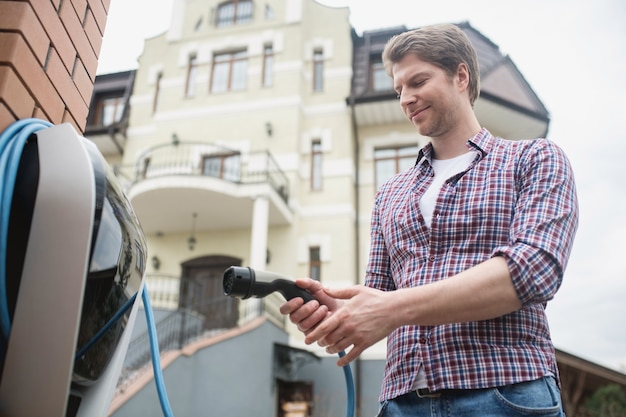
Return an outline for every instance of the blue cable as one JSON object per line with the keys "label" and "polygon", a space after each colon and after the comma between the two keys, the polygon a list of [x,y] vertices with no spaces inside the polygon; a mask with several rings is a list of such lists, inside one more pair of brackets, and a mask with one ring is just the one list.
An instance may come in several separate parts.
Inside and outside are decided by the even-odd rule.
{"label": "blue cable", "polygon": [[165,417],[173,417],[173,413],[169,402],[165,386],[160,360],[160,355],[156,327],[151,305],[146,285],[144,285],[142,297],[148,330],[153,370],[157,392],[163,413]]}
{"label": "blue cable", "polygon": [[5,341],[9,339],[11,326],[6,287],[6,257],[8,241],[8,233],[12,200],[20,160],[25,143],[32,134],[38,131],[53,126],[49,122],[34,118],[26,118],[13,123],[0,135],[0,181],[0,328]]}
{"label": "blue cable", "polygon": [[[347,393],[347,402],[346,417],[353,417],[355,412],[355,391],[353,378],[350,366],[348,363],[347,365],[343,366],[344,374],[346,383]],[[338,353],[339,358],[345,356],[345,350]]]}
{"label": "blue cable", "polygon": [[86,344],[75,354],[75,360],[77,360],[83,356],[119,319],[133,305],[136,299],[137,294],[134,294],[116,313]]}
{"label": "blue cable", "polygon": [[[165,417],[174,417],[168,398],[164,382],[163,374],[160,362],[160,353],[158,343],[158,337],[154,318],[147,289],[144,282],[142,295],[149,336],[153,370],[157,392],[163,413]],[[353,377],[350,365],[348,364],[343,367],[347,391],[347,402],[346,417],[353,417],[355,412],[355,391]],[[345,356],[345,352],[343,351],[338,354],[341,357]]]}

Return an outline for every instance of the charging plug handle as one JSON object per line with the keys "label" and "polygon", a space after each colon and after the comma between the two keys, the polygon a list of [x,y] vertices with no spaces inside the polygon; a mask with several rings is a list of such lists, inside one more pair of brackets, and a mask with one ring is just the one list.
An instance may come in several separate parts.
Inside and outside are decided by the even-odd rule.
{"label": "charging plug handle", "polygon": [[307,291],[297,286],[294,281],[275,273],[262,271],[256,271],[249,267],[243,267],[231,266],[223,273],[223,286],[224,294],[236,298],[246,299],[251,297],[262,298],[276,291],[282,294],[285,299],[289,300],[296,297],[301,297],[306,302],[313,300],[313,296]]}

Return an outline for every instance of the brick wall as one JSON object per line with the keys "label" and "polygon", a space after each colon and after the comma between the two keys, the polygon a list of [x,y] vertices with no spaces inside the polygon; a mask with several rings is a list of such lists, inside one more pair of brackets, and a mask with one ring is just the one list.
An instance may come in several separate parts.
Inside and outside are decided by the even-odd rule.
{"label": "brick wall", "polygon": [[10,0],[0,0],[0,132],[13,122],[24,118],[35,117],[47,120],[55,124],[69,122],[80,132],[84,132],[108,11],[111,0],[30,0],[26,1]]}

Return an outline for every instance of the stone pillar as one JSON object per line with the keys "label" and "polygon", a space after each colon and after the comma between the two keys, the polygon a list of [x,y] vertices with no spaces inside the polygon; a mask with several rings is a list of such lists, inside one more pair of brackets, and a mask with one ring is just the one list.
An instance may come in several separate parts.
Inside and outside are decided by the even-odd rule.
{"label": "stone pillar", "polygon": [[266,269],[267,246],[269,219],[269,201],[267,196],[257,196],[254,200],[252,218],[252,224],[250,250],[250,261],[249,266],[255,269],[262,270]]}

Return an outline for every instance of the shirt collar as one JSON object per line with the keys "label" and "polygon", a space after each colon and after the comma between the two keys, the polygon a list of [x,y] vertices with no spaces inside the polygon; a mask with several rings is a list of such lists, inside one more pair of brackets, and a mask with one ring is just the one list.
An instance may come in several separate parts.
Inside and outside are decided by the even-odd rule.
{"label": "shirt collar", "polygon": [[[489,131],[483,127],[476,135],[469,139],[468,139],[466,143],[469,150],[473,150],[480,154],[480,159],[484,158],[490,151],[493,146],[493,137]],[[417,166],[426,161],[431,165],[433,148],[431,141],[419,150],[415,165]]]}

